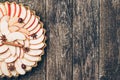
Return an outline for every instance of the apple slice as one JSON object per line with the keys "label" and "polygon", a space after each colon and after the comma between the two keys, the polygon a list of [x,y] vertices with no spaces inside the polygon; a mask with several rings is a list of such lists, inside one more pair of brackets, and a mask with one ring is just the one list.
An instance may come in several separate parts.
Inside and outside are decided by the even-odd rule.
{"label": "apple slice", "polygon": [[26,8],[22,5],[20,5],[21,9],[21,12],[19,17],[23,19],[24,20],[26,16],[27,10],[26,12]]}
{"label": "apple slice", "polygon": [[4,62],[2,62],[1,65],[1,71],[2,71],[4,75],[9,76],[10,76],[10,72],[9,71],[6,63]]}
{"label": "apple slice", "polygon": [[3,46],[2,41],[1,39],[0,42],[0,47]]}
{"label": "apple slice", "polygon": [[34,45],[30,45],[30,49],[40,49],[44,47],[45,45],[45,43],[41,42],[43,43],[41,43]]}
{"label": "apple slice", "polygon": [[21,66],[22,64],[22,63],[19,58],[15,63],[16,70],[19,74],[24,75],[26,73],[24,69],[23,70]]}
{"label": "apple slice", "polygon": [[[0,76],[3,74],[0,68]],[[0,61],[0,65],[1,67],[1,63]]]}
{"label": "apple slice", "polygon": [[30,66],[26,66],[26,69],[24,70],[29,71],[33,68]]}
{"label": "apple slice", "polygon": [[12,54],[9,58],[5,59],[5,62],[8,63],[14,62],[17,58],[17,54],[16,56],[12,56]]}
{"label": "apple slice", "polygon": [[21,55],[21,49],[18,47],[16,47],[16,53],[18,57]]}
{"label": "apple slice", "polygon": [[6,9],[3,3],[0,3],[0,7],[2,11],[3,15],[6,15]]}
{"label": "apple slice", "polygon": [[8,52],[8,46],[6,45],[2,45],[4,46],[0,46],[0,54],[5,53],[7,50]]}
{"label": "apple slice", "polygon": [[1,30],[0,32],[0,36],[2,36]]}
{"label": "apple slice", "polygon": [[14,46],[10,46],[9,44],[8,48],[9,46],[10,53],[13,55],[11,56],[15,56],[16,52],[16,50]]}
{"label": "apple slice", "polygon": [[0,9],[0,17],[1,19],[4,15],[1,8]]}
{"label": "apple slice", "polygon": [[8,23],[10,27],[16,23],[17,23],[19,18],[17,17],[14,17],[10,18],[10,19]]}
{"label": "apple slice", "polygon": [[16,26],[20,28],[21,28],[26,24],[24,23],[15,23],[14,26]]}
{"label": "apple slice", "polygon": [[35,64],[35,62],[30,61],[24,58],[20,60],[22,61],[22,63],[28,66],[34,66]]}
{"label": "apple slice", "polygon": [[27,38],[24,43],[26,43],[24,45],[25,47],[29,47],[30,43],[29,45],[29,40]]}
{"label": "apple slice", "polygon": [[22,33],[18,32],[15,32],[8,34],[7,39],[9,41],[21,40],[25,40],[26,39],[24,35]]}
{"label": "apple slice", "polygon": [[28,30],[24,28],[20,28],[19,31],[20,32],[24,33],[25,35],[29,35],[30,34]]}
{"label": "apple slice", "polygon": [[1,22],[5,20],[6,21],[8,22],[10,18],[8,15],[6,15],[1,18]]}
{"label": "apple slice", "polygon": [[24,54],[24,58],[30,61],[40,61],[41,59],[41,57],[39,56],[31,56],[27,54]]}
{"label": "apple slice", "polygon": [[9,57],[11,55],[9,50],[3,54],[0,55],[0,59],[5,59]]}
{"label": "apple slice", "polygon": [[34,22],[32,26],[30,26],[26,29],[28,29],[28,31],[30,31],[36,28],[38,24],[39,19],[36,17]]}
{"label": "apple slice", "polygon": [[32,26],[35,20],[35,15],[32,15],[29,21],[29,22],[23,27],[27,29],[28,27]]}
{"label": "apple slice", "polygon": [[30,10],[28,8],[26,17],[24,21],[25,24],[28,23],[29,19],[30,21],[31,15]]}
{"label": "apple slice", "polygon": [[18,44],[24,45],[24,41],[22,40],[17,40]]}
{"label": "apple slice", "polygon": [[38,44],[44,41],[45,35],[41,35],[39,38],[30,40],[30,44]]}
{"label": "apple slice", "polygon": [[16,4],[17,3],[13,2],[10,4],[11,12],[10,16],[11,18],[15,16],[16,10]]}
{"label": "apple slice", "polygon": [[10,26],[12,27],[9,27],[9,31],[12,33],[13,32],[15,32],[19,30],[19,27],[14,26]]}
{"label": "apple slice", "polygon": [[0,62],[4,61],[4,59],[0,58]]}
{"label": "apple slice", "polygon": [[31,50],[28,52],[26,53],[32,56],[37,56],[43,54],[45,52],[42,50]]}
{"label": "apple slice", "polygon": [[9,2],[5,2],[5,6],[7,14],[9,17],[11,15],[11,11],[10,4]]}
{"label": "apple slice", "polygon": [[30,30],[30,35],[35,34],[33,33],[37,33],[41,28],[39,23],[36,28],[31,31]]}
{"label": "apple slice", "polygon": [[40,37],[43,33],[44,35],[44,29],[42,27],[37,33],[37,37]]}
{"label": "apple slice", "polygon": [[20,8],[19,4],[16,4],[16,8],[15,17],[18,17],[20,15],[21,11],[21,6]]}
{"label": "apple slice", "polygon": [[22,48],[21,49],[20,58],[23,58],[24,54],[24,52]]}
{"label": "apple slice", "polygon": [[8,29],[8,25],[7,21],[3,20],[2,22],[1,20],[0,29],[2,34],[4,35],[8,35],[10,32]]}

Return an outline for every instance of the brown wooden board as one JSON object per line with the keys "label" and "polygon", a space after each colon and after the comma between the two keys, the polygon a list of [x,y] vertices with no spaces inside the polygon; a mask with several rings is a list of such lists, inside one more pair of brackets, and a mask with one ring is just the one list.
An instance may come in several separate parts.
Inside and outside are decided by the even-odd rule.
{"label": "brown wooden board", "polygon": [[120,68],[119,64],[120,66],[119,60],[120,56],[119,58],[120,53],[119,51],[120,45],[119,47],[120,41],[119,43],[120,36],[119,38],[120,34],[119,36],[120,30],[120,19],[119,21],[120,13],[119,15],[120,11],[120,1],[118,0],[100,0],[100,66],[99,71],[100,77],[101,79],[112,80],[119,80],[120,78],[119,79],[120,74],[119,71],[120,73]]}
{"label": "brown wooden board", "polygon": [[99,62],[98,64],[99,58],[99,35],[100,37],[99,30],[99,1],[97,0],[74,0],[73,3],[73,50],[73,80],[98,80],[98,72]]}
{"label": "brown wooden board", "polygon": [[73,19],[71,14],[72,12],[72,0],[46,0],[46,16],[47,24],[46,24],[49,29],[50,30],[48,39],[49,41],[48,48],[47,61],[47,65],[46,80],[72,80],[72,53],[73,49],[72,42],[72,19]]}

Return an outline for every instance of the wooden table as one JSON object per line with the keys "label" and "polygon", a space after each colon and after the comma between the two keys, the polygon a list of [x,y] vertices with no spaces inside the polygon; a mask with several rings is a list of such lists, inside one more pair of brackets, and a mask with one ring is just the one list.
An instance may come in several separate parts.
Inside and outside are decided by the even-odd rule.
{"label": "wooden table", "polygon": [[[31,72],[29,72],[24,76],[20,76],[17,78],[13,78],[10,80],[120,80],[120,0],[7,0],[10,1],[15,1],[18,3],[22,3],[29,6],[34,10],[35,10],[37,15],[41,17],[41,19],[44,23],[44,26],[47,31],[46,35],[48,38],[46,42],[47,43],[47,47],[45,50],[45,54],[42,58],[42,61],[38,63],[38,67],[34,68]],[[2,80],[9,80],[11,79],[5,78],[1,79]],[[6,0],[0,0],[2,2]]]}

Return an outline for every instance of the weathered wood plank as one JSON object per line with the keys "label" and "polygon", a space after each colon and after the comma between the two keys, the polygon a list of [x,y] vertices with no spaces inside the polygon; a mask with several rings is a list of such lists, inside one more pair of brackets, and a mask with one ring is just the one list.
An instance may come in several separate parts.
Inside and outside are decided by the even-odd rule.
{"label": "weathered wood plank", "polygon": [[119,42],[120,38],[120,34],[119,36],[120,30],[120,18],[119,20],[120,16],[120,1],[118,0],[100,0],[100,69],[99,67],[100,74],[99,72],[100,76],[100,80],[120,80],[120,56],[119,58],[120,52],[119,53],[120,48],[120,40]]}
{"label": "weathered wood plank", "polygon": [[49,40],[47,51],[47,73],[46,71],[47,75],[46,80],[72,80],[72,0],[46,0],[46,16],[47,20],[46,18],[47,23],[46,25],[49,29],[49,35],[48,42]]}
{"label": "weathered wood plank", "polygon": [[98,70],[99,62],[98,64],[99,52],[99,0],[73,0],[73,31],[73,80],[98,80]]}
{"label": "weathered wood plank", "polygon": [[5,2],[6,1],[13,2],[14,1],[18,3],[20,1],[18,0],[0,0],[0,2]]}

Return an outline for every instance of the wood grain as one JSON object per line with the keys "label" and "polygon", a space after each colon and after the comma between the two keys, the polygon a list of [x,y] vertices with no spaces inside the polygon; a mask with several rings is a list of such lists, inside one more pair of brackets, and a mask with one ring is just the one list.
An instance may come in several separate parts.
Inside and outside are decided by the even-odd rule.
{"label": "wood grain", "polygon": [[74,18],[73,23],[73,49],[74,47],[73,52],[73,80],[98,80],[98,71],[99,63],[98,65],[99,53],[99,1],[97,0],[74,0],[73,3],[73,20]]}
{"label": "wood grain", "polygon": [[45,80],[72,80],[72,14],[71,16],[72,10],[72,0],[46,0],[46,12],[47,24],[46,24],[50,31],[48,40],[49,39],[47,59],[47,75],[46,73],[47,79]]}
{"label": "wood grain", "polygon": [[119,75],[117,74],[119,65],[118,61],[119,51],[119,43],[120,43],[119,41],[120,37],[119,37],[120,35],[118,35],[120,32],[120,26],[118,20],[119,15],[120,17],[119,13],[120,7],[117,6],[119,6],[118,3],[119,5],[119,0],[101,0],[100,3],[100,43],[101,41],[100,46],[100,73],[99,71],[101,80],[120,80],[116,78],[119,76],[120,76],[120,73]]}

